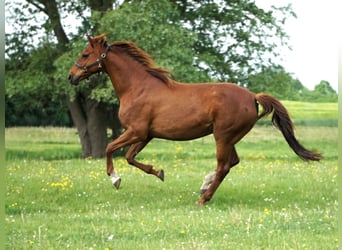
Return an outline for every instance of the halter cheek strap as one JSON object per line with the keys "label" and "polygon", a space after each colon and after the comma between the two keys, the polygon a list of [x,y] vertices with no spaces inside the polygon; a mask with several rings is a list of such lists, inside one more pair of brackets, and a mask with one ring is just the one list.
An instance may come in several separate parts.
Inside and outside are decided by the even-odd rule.
{"label": "halter cheek strap", "polygon": [[85,71],[86,72],[88,72],[89,69],[97,65],[98,66],[98,70],[101,70],[103,66],[102,67],[102,63],[103,59],[105,59],[109,50],[110,50],[110,46],[107,46],[104,52],[104,53],[101,54],[100,58],[99,58],[93,63],[89,65],[85,66],[82,65],[78,63],[75,63],[75,66]]}

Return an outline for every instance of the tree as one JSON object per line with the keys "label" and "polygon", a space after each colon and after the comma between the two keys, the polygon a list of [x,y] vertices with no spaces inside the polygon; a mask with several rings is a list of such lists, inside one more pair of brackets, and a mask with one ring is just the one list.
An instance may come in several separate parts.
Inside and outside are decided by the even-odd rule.
{"label": "tree", "polygon": [[322,80],[321,80],[319,84],[315,86],[315,87],[313,91],[310,96],[310,99],[313,100],[321,102],[337,102],[338,100],[338,96],[334,89],[333,89],[328,81]]}
{"label": "tree", "polygon": [[185,25],[189,27],[199,36],[194,48],[197,53],[196,62],[197,67],[208,72],[213,78],[219,81],[228,81],[244,85],[249,75],[254,74],[259,71],[264,67],[272,66],[273,64],[270,58],[279,55],[276,48],[279,42],[284,46],[288,46],[288,37],[282,27],[288,18],[296,17],[290,5],[278,8],[274,7],[268,12],[258,7],[254,1],[246,0],[223,0],[219,1],[213,0],[197,0],[193,1],[181,0],[173,0],[181,13]]}
{"label": "tree", "polygon": [[[71,100],[68,94],[63,91],[56,91],[54,89],[66,89],[64,88],[59,88],[56,81],[51,78],[49,83],[44,84],[44,86],[53,84],[55,88],[53,89],[54,93],[49,96],[58,99],[62,95],[67,95],[65,99],[70,113],[78,131],[82,147],[82,157],[103,157],[107,141],[106,129],[108,124],[108,120],[116,122],[116,119],[106,119],[110,114],[108,109],[101,103],[89,97],[90,89],[81,89]],[[38,13],[43,13],[48,17],[44,24],[47,33],[52,32],[57,40],[57,48],[54,54],[45,57],[54,60],[67,49],[70,41],[66,34],[61,22],[61,17],[60,13],[71,11],[72,12],[79,12],[79,8],[75,7],[70,1],[42,0],[27,0],[24,6],[27,8],[30,15],[34,15]],[[113,0],[101,1],[92,0],[88,2],[93,11],[97,11],[103,14],[107,8],[112,8]],[[26,8],[15,7],[14,12],[21,17],[26,17],[26,12]],[[48,73],[55,70],[53,60],[49,65],[50,67]],[[37,31],[37,23],[29,27],[29,30]],[[19,20],[27,24],[28,21],[27,17]],[[13,43],[13,38],[20,37],[12,34],[12,45]],[[48,72],[37,70],[43,75]],[[19,54],[15,50],[12,54],[12,59],[14,54]],[[27,38],[29,38],[31,33],[27,32]],[[115,124],[110,126],[111,128],[118,126]],[[25,68],[22,75],[28,71]],[[81,5],[86,4],[81,1]],[[23,48],[27,43],[22,45]],[[22,50],[25,51],[24,47]]]}
{"label": "tree", "polygon": [[301,83],[298,79],[294,79],[290,73],[286,72],[284,68],[280,65],[276,65],[268,68],[263,68],[259,73],[252,75],[248,78],[248,82],[246,86],[250,90],[256,93],[263,92],[268,93],[280,99],[298,100],[302,93],[307,91],[305,87]]}
{"label": "tree", "polygon": [[[89,0],[68,1],[64,0],[27,0],[23,3],[10,2],[13,21],[25,29],[17,29],[6,37],[8,63],[23,69],[8,76],[14,78],[27,73],[28,66],[22,64],[23,59],[30,63],[33,48],[51,44],[57,45],[49,58],[49,80],[45,79],[41,84],[35,85],[37,96],[47,86],[51,86],[52,92],[45,91],[54,100],[65,98],[72,118],[78,130],[82,146],[82,156],[103,157],[106,142],[106,129],[108,120],[116,121],[112,118],[117,109],[118,103],[108,81],[104,78],[94,77],[76,88],[69,86],[65,79],[68,71],[84,47],[84,33],[98,34],[102,32],[108,32],[108,39],[112,41],[124,39],[134,40],[141,47],[151,53],[159,64],[174,71],[177,80],[188,81],[232,81],[244,85],[248,76],[263,66],[273,64],[264,58],[271,53],[276,53],[276,42],[269,42],[268,37],[277,37],[286,45],[287,37],[281,28],[287,17],[295,15],[289,6],[266,12],[258,7],[251,0],[229,1],[193,1],[179,0],[171,1],[133,0],[119,1],[109,0],[105,1]],[[62,19],[73,15],[83,22],[76,34],[68,34],[62,24]],[[42,79],[35,79],[33,72],[31,82],[37,82]],[[111,126],[115,131],[119,130],[118,126]],[[11,98],[17,93],[14,87]],[[38,33],[40,42],[36,43]],[[44,28],[43,36],[39,31]],[[40,71],[38,66],[34,72]]]}
{"label": "tree", "polygon": [[57,56],[57,51],[54,44],[47,43],[31,51],[28,55],[22,56],[18,59],[6,60],[6,72],[5,76],[6,84],[6,100],[5,105],[6,111],[5,115],[6,119],[5,122],[6,126],[45,126],[49,125],[62,126],[71,125],[68,110],[65,104],[65,96],[61,93],[56,93],[53,99],[51,93],[55,92],[53,73],[53,62],[51,59]]}
{"label": "tree", "polygon": [[331,87],[329,82],[324,80],[322,80],[317,86],[316,84],[314,91],[323,95],[336,95],[336,93],[332,87]]}

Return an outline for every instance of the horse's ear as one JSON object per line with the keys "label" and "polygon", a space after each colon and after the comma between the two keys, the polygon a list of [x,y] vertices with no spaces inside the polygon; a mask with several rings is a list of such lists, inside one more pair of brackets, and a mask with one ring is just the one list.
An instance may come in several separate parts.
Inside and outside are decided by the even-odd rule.
{"label": "horse's ear", "polygon": [[106,46],[107,42],[105,38],[106,37],[106,33],[104,33],[96,37],[96,41],[100,44]]}
{"label": "horse's ear", "polygon": [[94,45],[94,39],[90,36],[88,34],[86,35],[90,45],[93,47],[94,47],[93,43]]}

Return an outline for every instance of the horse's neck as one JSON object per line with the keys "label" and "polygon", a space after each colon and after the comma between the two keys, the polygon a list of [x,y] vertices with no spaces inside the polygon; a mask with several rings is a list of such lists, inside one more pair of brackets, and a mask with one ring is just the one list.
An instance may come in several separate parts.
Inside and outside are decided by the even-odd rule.
{"label": "horse's neck", "polygon": [[[114,53],[110,53],[108,57],[108,62],[106,65],[106,70],[111,80],[116,93],[119,98],[128,92],[137,91],[145,86],[143,84],[139,84],[147,73],[143,69],[139,64],[135,62],[127,56],[121,55]],[[137,79],[138,76],[141,79]]]}

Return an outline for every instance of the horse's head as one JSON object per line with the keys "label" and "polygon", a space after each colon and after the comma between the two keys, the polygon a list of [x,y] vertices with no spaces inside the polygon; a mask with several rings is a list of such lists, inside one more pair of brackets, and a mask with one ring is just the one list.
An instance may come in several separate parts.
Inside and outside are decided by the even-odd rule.
{"label": "horse's head", "polygon": [[71,84],[77,85],[81,81],[88,78],[93,74],[102,71],[103,69],[102,61],[104,60],[110,48],[107,44],[106,40],[104,38],[106,34],[104,34],[94,37],[87,36],[89,44],[82,53],[73,67],[70,69],[68,78]]}

